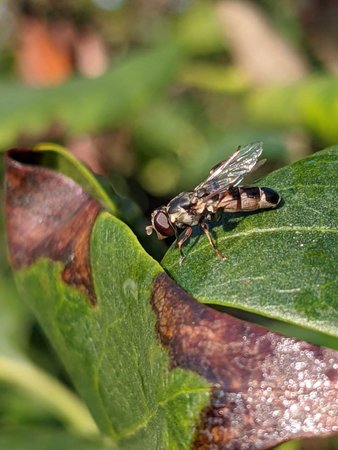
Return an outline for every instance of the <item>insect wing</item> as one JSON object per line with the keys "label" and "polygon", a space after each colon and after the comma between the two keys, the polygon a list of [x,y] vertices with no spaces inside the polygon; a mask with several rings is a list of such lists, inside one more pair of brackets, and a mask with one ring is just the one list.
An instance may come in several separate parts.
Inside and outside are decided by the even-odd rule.
{"label": "insect wing", "polygon": [[236,186],[241,182],[244,177],[254,169],[263,150],[262,142],[256,142],[240,148],[228,159],[218,164],[213,168],[211,169],[209,177],[195,188],[194,191],[197,192],[203,190],[206,195],[212,195],[225,190],[231,186]]}

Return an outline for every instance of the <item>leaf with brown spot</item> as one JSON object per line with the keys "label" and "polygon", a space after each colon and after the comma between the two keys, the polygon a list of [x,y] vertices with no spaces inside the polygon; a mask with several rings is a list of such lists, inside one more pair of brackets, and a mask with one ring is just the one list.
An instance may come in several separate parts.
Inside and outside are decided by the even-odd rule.
{"label": "leaf with brown spot", "polygon": [[10,150],[6,156],[6,200],[7,230],[11,264],[15,270],[23,269],[42,257],[65,264],[61,276],[66,283],[77,288],[88,296],[94,305],[96,301],[89,265],[89,239],[92,226],[102,207],[100,203],[85,192],[72,180],[54,171],[34,165],[24,164],[20,160],[36,162],[38,153],[31,151]]}
{"label": "leaf with brown spot", "polygon": [[173,449],[264,449],[295,437],[329,435],[337,431],[337,355],[334,351],[284,337],[200,304],[181,289],[143,249],[129,228],[119,220],[102,210],[102,204],[88,194],[89,177],[85,190],[67,177],[40,166],[36,151],[20,152],[7,153],[6,196],[6,213],[9,252],[17,283],[65,365],[78,391],[86,402],[103,434],[108,435],[118,448]]}
{"label": "leaf with brown spot", "polygon": [[230,449],[265,449],[287,440],[301,437],[324,436],[338,431],[338,414],[337,399],[338,391],[337,352],[282,336],[199,304],[174,283],[167,275],[162,274],[156,279],[152,299],[152,303],[157,315],[157,327],[161,341],[169,351],[172,367],[179,367],[194,371],[208,380],[213,387],[210,405],[204,409],[197,431],[194,446],[198,450],[211,448]]}
{"label": "leaf with brown spot", "polygon": [[192,443],[194,427],[202,408],[206,406],[210,393],[208,382],[196,374],[179,369],[169,370],[169,357],[157,338],[155,328],[156,319],[150,303],[153,280],[163,269],[147,255],[127,226],[107,212],[102,212],[102,205],[71,179],[39,165],[44,159],[44,151],[14,151],[7,152],[6,193],[6,220],[10,259],[18,286],[58,353],[79,392],[87,404],[102,432],[123,449],[144,448],[148,449],[169,448],[187,448]]}

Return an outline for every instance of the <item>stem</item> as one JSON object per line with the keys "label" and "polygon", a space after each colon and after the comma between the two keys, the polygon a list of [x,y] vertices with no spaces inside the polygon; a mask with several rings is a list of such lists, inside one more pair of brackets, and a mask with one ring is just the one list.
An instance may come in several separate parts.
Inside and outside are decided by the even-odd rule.
{"label": "stem", "polygon": [[80,435],[91,435],[99,433],[96,425],[84,404],[79,399],[76,395],[53,377],[28,361],[23,359],[14,359],[2,355],[0,358],[0,380],[21,388],[30,396],[42,402],[44,406]]}

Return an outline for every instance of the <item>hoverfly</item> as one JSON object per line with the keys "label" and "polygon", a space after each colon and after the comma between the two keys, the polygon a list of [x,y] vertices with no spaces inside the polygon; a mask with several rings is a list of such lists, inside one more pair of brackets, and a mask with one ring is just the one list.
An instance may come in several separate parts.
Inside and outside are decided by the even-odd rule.
{"label": "hoverfly", "polygon": [[[216,219],[219,212],[228,212],[233,213],[243,211],[254,211],[259,209],[274,208],[280,203],[281,197],[272,189],[265,187],[256,187],[238,186],[244,177],[265,162],[265,160],[257,161],[263,151],[262,142],[256,142],[242,147],[238,147],[237,151],[228,159],[220,162],[210,170],[209,176],[192,191],[180,193],[167,204],[154,210],[151,215],[151,225],[146,227],[146,232],[149,236],[154,229],[159,240],[175,235],[180,255],[180,266],[184,259],[182,248],[183,244],[191,235],[193,226],[200,224],[210,244],[222,260],[226,259],[219,250],[211,236],[207,222]],[[184,235],[179,239],[178,231],[185,229]]]}

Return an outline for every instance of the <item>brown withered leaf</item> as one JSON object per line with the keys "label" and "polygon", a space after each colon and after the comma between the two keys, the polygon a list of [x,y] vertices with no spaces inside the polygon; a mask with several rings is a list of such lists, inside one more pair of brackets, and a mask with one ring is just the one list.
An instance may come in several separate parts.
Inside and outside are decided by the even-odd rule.
{"label": "brown withered leaf", "polygon": [[213,449],[243,450],[266,449],[288,440],[301,437],[324,436],[338,431],[338,394],[337,375],[338,359],[337,352],[270,332],[263,328],[238,319],[200,304],[174,283],[167,275],[163,274],[156,279],[153,292],[152,304],[157,316],[158,335],[161,341],[169,350],[172,366],[194,371],[206,378],[213,387],[211,405],[204,410],[196,434],[194,449],[202,450]]}
{"label": "brown withered leaf", "polygon": [[7,234],[10,261],[13,268],[17,270],[28,266],[40,257],[44,257],[66,264],[62,273],[62,279],[70,285],[76,287],[87,295],[92,303],[96,303],[89,265],[89,240],[91,229],[96,217],[102,208],[101,204],[84,191],[79,185],[69,178],[61,174],[38,165],[42,156],[40,152],[26,150],[14,149],[6,153],[6,175],[5,179],[6,199],[5,207]]}

